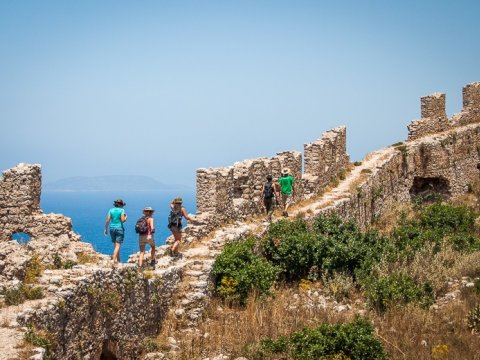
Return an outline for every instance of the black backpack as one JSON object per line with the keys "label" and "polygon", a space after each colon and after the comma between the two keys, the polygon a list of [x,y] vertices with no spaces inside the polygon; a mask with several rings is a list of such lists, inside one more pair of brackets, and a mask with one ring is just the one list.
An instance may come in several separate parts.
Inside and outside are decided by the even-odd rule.
{"label": "black backpack", "polygon": [[172,226],[176,227],[180,227],[181,225],[182,215],[182,211],[177,211],[171,210],[168,219],[168,226],[169,228]]}
{"label": "black backpack", "polygon": [[142,216],[142,217],[138,219],[135,225],[135,229],[136,233],[141,234],[147,234],[148,232],[148,222],[146,217],[144,216]]}
{"label": "black backpack", "polygon": [[263,194],[265,199],[270,199],[274,196],[274,192],[273,185],[271,182],[266,182],[264,186],[264,194]]}

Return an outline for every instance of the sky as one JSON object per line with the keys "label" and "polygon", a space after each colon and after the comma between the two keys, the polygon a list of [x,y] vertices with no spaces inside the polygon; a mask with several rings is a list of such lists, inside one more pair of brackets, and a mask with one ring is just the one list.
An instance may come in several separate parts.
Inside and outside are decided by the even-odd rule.
{"label": "sky", "polygon": [[480,2],[463,0],[343,1],[270,0],[258,1],[146,1],[94,0],[70,1],[34,0],[14,1],[0,0],[0,172],[21,163],[41,163],[44,183],[72,176],[135,175],[150,176],[165,183],[186,185],[195,188],[196,168],[227,166],[241,160],[274,155],[285,150],[303,151],[303,144],[314,141],[330,129],[342,125],[347,126],[347,149],[352,160],[361,160],[367,153],[406,139],[408,123],[420,117],[420,97],[437,92],[446,93],[448,116],[461,111],[463,86],[480,80]]}

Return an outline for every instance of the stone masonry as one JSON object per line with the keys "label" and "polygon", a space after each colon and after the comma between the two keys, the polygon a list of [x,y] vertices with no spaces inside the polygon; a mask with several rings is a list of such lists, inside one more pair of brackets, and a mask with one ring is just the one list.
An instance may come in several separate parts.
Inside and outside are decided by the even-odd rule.
{"label": "stone masonry", "polygon": [[260,158],[238,162],[232,166],[221,168],[197,169],[197,209],[200,216],[207,218],[207,222],[215,226],[225,221],[235,219],[243,219],[261,212],[262,206],[261,201],[262,197],[261,190],[268,174],[272,175],[275,182],[281,175],[282,169],[288,168],[295,179],[296,200],[307,198],[321,191],[333,178],[337,177],[339,173],[344,172],[349,162],[349,158],[346,152],[346,127],[340,127],[326,132],[321,138],[310,144],[305,144],[304,161],[305,173],[302,175],[302,153],[295,151],[284,151],[271,158]]}
{"label": "stone masonry", "polygon": [[28,234],[33,238],[44,236],[54,236],[67,235],[70,240],[77,241],[81,238],[72,231],[72,227],[71,220],[63,215],[53,214],[44,215],[40,207],[41,179],[41,170],[40,165],[31,165],[22,163],[11,169],[4,171],[2,177],[0,177],[0,242],[5,241],[9,241],[13,234],[21,232]]}

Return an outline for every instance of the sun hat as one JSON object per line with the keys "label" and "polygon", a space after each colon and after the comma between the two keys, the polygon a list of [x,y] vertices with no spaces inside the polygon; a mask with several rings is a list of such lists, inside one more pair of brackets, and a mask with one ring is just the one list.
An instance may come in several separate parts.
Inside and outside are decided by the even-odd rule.
{"label": "sun hat", "polygon": [[143,210],[143,212],[152,212],[152,214],[155,210],[151,207],[145,207]]}
{"label": "sun hat", "polygon": [[122,199],[118,199],[114,201],[114,205],[116,205],[125,206],[126,204]]}
{"label": "sun hat", "polygon": [[283,168],[285,169],[281,169],[283,170],[281,171],[283,175],[288,175],[290,172],[289,168]]}
{"label": "sun hat", "polygon": [[182,198],[180,197],[176,197],[173,202],[175,204],[182,204],[183,202]]}

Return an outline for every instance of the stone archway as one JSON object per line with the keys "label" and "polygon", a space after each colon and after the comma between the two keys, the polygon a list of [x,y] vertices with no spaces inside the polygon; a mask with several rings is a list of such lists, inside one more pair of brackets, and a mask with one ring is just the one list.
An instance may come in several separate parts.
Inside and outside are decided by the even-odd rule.
{"label": "stone archway", "polygon": [[442,177],[415,177],[412,185],[409,191],[411,199],[415,201],[426,202],[432,202],[440,200],[445,200],[451,197],[450,186],[448,180]]}

